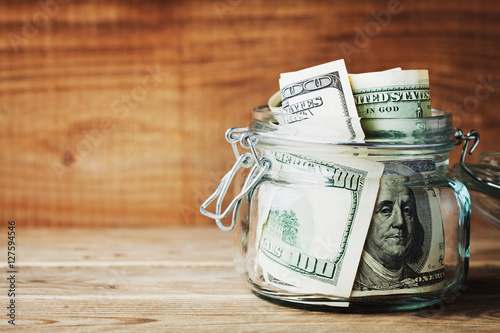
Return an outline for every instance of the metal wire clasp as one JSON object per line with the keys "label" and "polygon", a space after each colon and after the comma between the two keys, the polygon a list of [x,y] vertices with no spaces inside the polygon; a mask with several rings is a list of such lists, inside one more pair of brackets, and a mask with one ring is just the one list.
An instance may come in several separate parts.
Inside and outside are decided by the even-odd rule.
{"label": "metal wire clasp", "polygon": [[[200,207],[200,212],[207,217],[213,218],[220,229],[224,231],[229,231],[234,229],[236,225],[236,216],[242,199],[257,183],[271,167],[271,161],[265,157],[259,158],[255,149],[256,137],[252,137],[252,133],[246,132],[247,128],[232,128],[226,132],[226,140],[232,145],[236,158],[236,162],[227,174],[221,180],[217,188],[214,192]],[[236,173],[241,167],[246,168],[252,167],[252,168],[245,180],[243,187],[239,194],[235,196],[226,209],[221,214],[222,208],[222,202],[233,179]],[[221,221],[224,217],[225,219],[234,208],[231,226],[224,226]],[[244,148],[250,149],[251,152],[240,154],[237,145],[237,141]],[[207,211],[207,206],[211,204],[216,199],[215,213]]]}
{"label": "metal wire clasp", "polygon": [[[465,162],[465,158],[467,154],[471,155],[479,143],[480,139],[479,131],[475,130],[470,131],[466,136],[460,129],[457,129],[455,135],[456,141],[456,145],[460,145],[463,141],[463,146],[460,160],[460,164],[464,171],[474,179],[479,182],[480,182],[497,189],[500,189],[500,185],[493,183],[482,178],[478,176],[467,166]],[[469,141],[473,141],[472,145],[469,150]]]}

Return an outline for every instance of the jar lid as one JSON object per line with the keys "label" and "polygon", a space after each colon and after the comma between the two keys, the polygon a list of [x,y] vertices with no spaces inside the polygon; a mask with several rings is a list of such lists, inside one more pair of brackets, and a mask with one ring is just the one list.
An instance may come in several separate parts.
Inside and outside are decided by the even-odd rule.
{"label": "jar lid", "polygon": [[452,169],[454,173],[466,186],[470,192],[472,203],[472,211],[480,217],[496,226],[500,228],[500,152],[485,152],[480,155],[478,164],[464,162],[466,148],[462,153],[462,159],[461,163],[455,165]]}

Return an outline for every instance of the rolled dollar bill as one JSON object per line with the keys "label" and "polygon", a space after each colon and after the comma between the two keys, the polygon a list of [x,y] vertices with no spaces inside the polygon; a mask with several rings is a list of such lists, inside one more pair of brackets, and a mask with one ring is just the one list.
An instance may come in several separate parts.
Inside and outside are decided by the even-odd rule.
{"label": "rolled dollar bill", "polygon": [[283,110],[281,96],[281,91],[277,91],[277,92],[273,94],[270,98],[268,102],[268,105],[271,111],[274,112],[279,113],[279,114],[283,113]]}
{"label": "rolled dollar bill", "polygon": [[383,168],[383,164],[359,158],[338,158],[333,162],[322,161],[310,157],[284,153],[276,153],[273,163],[280,164],[285,168],[296,168],[296,176],[309,177],[320,177],[329,182],[329,186],[282,185],[271,182],[263,182],[258,188],[259,218],[257,225],[257,238],[258,260],[264,272],[273,277],[273,281],[280,281],[283,288],[343,297],[350,297],[357,269],[369,226],[371,214],[379,186],[379,181]]}
{"label": "rolled dollar bill", "polygon": [[[397,68],[392,70],[359,74],[353,74],[349,75],[358,114],[362,118],[361,122],[366,142],[371,141],[389,143],[420,143],[419,133],[425,132],[421,118],[431,116],[431,109],[428,70],[401,70]],[[392,118],[390,122],[386,121],[387,118]],[[403,119],[398,121],[393,119]]]}
{"label": "rolled dollar bill", "polygon": [[[298,131],[297,135],[308,137],[321,135],[335,141],[361,141],[364,137],[356,109],[344,61],[342,59],[294,72],[283,73],[279,79],[283,112],[288,116],[282,118],[282,124],[292,126]],[[274,100],[270,103],[275,105]]]}
{"label": "rolled dollar bill", "polygon": [[369,118],[416,118],[429,117],[431,114],[431,107],[428,70],[395,70],[383,71],[349,75],[351,85],[358,114],[360,117]]}

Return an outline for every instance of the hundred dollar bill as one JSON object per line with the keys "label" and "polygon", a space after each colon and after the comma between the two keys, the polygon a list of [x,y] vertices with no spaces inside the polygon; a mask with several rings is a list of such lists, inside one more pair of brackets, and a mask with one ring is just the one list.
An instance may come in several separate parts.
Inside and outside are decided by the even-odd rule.
{"label": "hundred dollar bill", "polygon": [[[351,296],[356,297],[410,293],[423,293],[441,289],[444,285],[444,234],[441,207],[441,202],[439,189],[426,187],[425,184],[418,185],[418,179],[427,173],[435,172],[435,163],[431,160],[412,161],[385,162],[385,168],[372,217],[369,231],[365,244]],[[409,180],[413,184],[409,187]]]}
{"label": "hundred dollar bill", "polygon": [[297,135],[310,136],[318,135],[327,136],[331,139],[335,138],[346,141],[358,141],[363,140],[364,136],[356,109],[344,61],[342,59],[298,71],[282,74],[279,80],[283,112],[287,115],[281,119],[284,124],[294,127],[298,131]]}
{"label": "hundred dollar bill", "polygon": [[383,164],[360,158],[337,158],[334,163],[299,155],[277,152],[274,157],[274,164],[280,164],[284,167],[296,168],[296,175],[306,176],[312,174],[323,178],[326,182],[326,186],[310,185],[284,185],[271,182],[263,182],[258,189],[258,215],[256,247],[258,251],[258,261],[263,271],[281,283],[284,289],[291,288],[305,292],[348,297],[351,293],[357,269],[369,226],[383,168]]}
{"label": "hundred dollar bill", "polygon": [[359,117],[372,118],[416,118],[429,117],[431,114],[430,91],[429,86],[429,76],[427,70],[394,70],[349,75],[351,85]]}
{"label": "hundred dollar bill", "polygon": [[[385,141],[389,143],[421,143],[420,133],[426,132],[425,123],[421,118],[431,116],[431,109],[428,70],[402,70],[398,69],[360,74],[350,74],[350,80],[358,113],[362,118],[361,123],[367,141]],[[387,122],[387,118],[392,119]]]}

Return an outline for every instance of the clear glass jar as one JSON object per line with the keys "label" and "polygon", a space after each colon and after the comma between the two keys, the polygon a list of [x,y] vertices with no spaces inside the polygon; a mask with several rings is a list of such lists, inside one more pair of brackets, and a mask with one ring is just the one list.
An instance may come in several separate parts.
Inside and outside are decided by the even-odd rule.
{"label": "clear glass jar", "polygon": [[[254,108],[252,122],[248,128],[235,128],[228,131],[227,138],[232,143],[239,161],[223,180],[215,194],[202,205],[202,212],[216,219],[219,226],[225,230],[236,228],[236,268],[256,295],[272,301],[309,308],[370,312],[406,310],[429,306],[456,292],[465,280],[468,268],[469,248],[470,197],[464,185],[452,176],[448,168],[448,154],[457,145],[457,131],[452,124],[452,115],[433,109],[433,117],[414,119],[382,119],[370,118],[314,119],[270,112],[267,106]],[[335,126],[346,123],[363,128],[365,138],[346,138],[342,131],[335,131]],[[224,214],[221,208],[226,191],[236,173],[236,195]],[[220,219],[234,209],[231,227],[224,227]],[[218,196],[216,214],[207,213],[206,208]],[[237,141],[252,152],[240,155],[236,146]],[[308,120],[307,126],[286,126],[292,123]],[[237,172],[238,167],[254,167],[250,172]]]}

